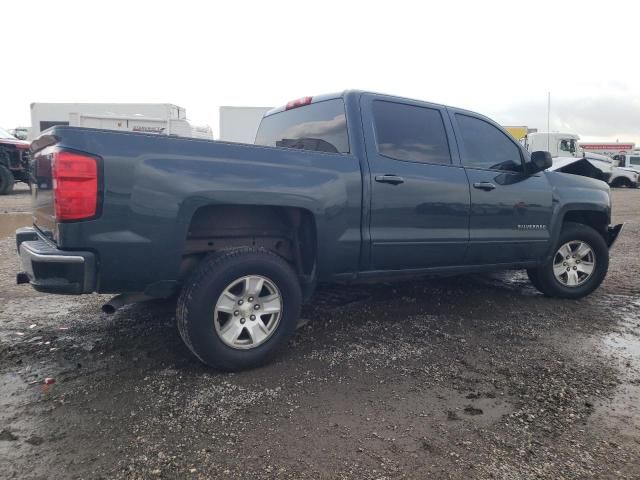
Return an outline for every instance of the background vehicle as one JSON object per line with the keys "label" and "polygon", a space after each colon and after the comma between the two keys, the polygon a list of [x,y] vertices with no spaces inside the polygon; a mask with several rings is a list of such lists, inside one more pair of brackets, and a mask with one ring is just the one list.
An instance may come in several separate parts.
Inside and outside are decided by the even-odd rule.
{"label": "background vehicle", "polygon": [[607,181],[612,187],[618,187],[637,188],[638,184],[638,173],[631,169],[618,166],[618,161],[608,156],[585,151],[583,153],[583,157],[590,161],[594,165],[603,171],[609,173],[609,177]]}
{"label": "background vehicle", "polygon": [[245,107],[223,106],[219,110],[219,116],[220,140],[225,141],[244,143],[253,143],[261,121],[264,114],[273,107]]}
{"label": "background vehicle", "polygon": [[[146,128],[150,133],[154,133],[177,134],[181,136],[201,138],[204,134],[208,138],[212,139],[211,128],[195,127],[188,122],[186,115],[186,110],[182,107],[171,104],[115,103],[31,103],[31,120],[30,139],[36,138],[43,131],[56,125],[94,126],[111,129],[137,131],[132,129],[137,125],[138,131],[142,131]],[[172,131],[180,133],[167,133]],[[132,123],[130,128],[127,123]]]}
{"label": "background vehicle", "polygon": [[623,155],[615,155],[613,158],[618,161],[618,165],[625,168],[630,169],[640,174],[640,154],[625,154]]}
{"label": "background vehicle", "polygon": [[29,174],[29,142],[19,140],[5,130],[0,129],[0,195],[4,195],[10,193],[13,189],[15,182],[21,182],[30,183]]}
{"label": "background vehicle", "polygon": [[70,126],[75,126],[104,129],[158,134],[161,135],[171,135],[184,137],[203,138],[213,139],[211,129],[196,131],[201,136],[195,137],[194,133],[194,129],[190,123],[183,119],[168,119],[148,117],[139,115],[135,116],[107,115],[70,114]]}
{"label": "background vehicle", "polygon": [[610,188],[600,180],[548,170],[552,159],[547,152],[528,153],[507,132],[490,119],[468,111],[420,101],[350,90],[341,94],[306,97],[266,113],[252,145],[123,132],[58,126],[32,143],[38,181],[34,196],[34,226],[15,233],[24,270],[17,279],[47,293],[124,293],[105,305],[106,312],[131,301],[178,294],[177,325],[186,344],[201,361],[224,370],[260,365],[285,344],[297,325],[302,299],[309,298],[317,282],[368,281],[429,274],[454,274],[500,269],[527,269],[533,284],[546,295],[578,299],[597,288],[608,271],[608,252],[622,226],[610,227]]}

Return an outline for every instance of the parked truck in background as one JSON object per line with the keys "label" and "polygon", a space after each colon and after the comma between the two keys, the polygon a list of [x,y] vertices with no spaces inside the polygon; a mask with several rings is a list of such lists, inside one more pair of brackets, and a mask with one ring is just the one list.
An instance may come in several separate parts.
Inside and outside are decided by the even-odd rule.
{"label": "parked truck in background", "polygon": [[30,157],[29,150],[29,142],[17,139],[7,131],[0,128],[0,195],[6,195],[12,191],[16,182],[22,182],[30,184],[29,169],[29,161]]}
{"label": "parked truck in background", "polygon": [[70,117],[69,125],[83,127],[126,131],[148,133],[163,135],[171,135],[184,137],[213,139],[212,133],[211,129],[194,128],[187,120],[181,119],[176,119],[156,118],[139,115],[128,116],[116,115],[106,115],[82,114],[72,113]]}
{"label": "parked truck in background", "polygon": [[[29,132],[29,140],[36,138],[43,131],[53,126],[59,125],[92,126],[117,130],[144,131],[151,133],[174,134],[190,137],[202,137],[202,129],[191,125],[186,116],[186,110],[182,107],[170,104],[136,103],[31,103],[31,128]],[[213,139],[212,135],[207,137]]]}
{"label": "parked truck in background", "polygon": [[608,184],[593,178],[547,170],[553,164],[547,152],[528,152],[496,123],[477,113],[432,103],[360,91],[302,98],[264,114],[253,145],[106,130],[57,126],[32,142],[36,176],[33,197],[34,226],[15,232],[23,269],[16,278],[42,292],[72,294],[97,292],[121,294],[105,305],[105,312],[132,301],[179,295],[176,318],[180,335],[194,355],[209,366],[232,370],[260,365],[286,344],[298,322],[302,300],[309,299],[316,283],[338,283],[525,268],[533,285],[548,296],[578,299],[597,289],[608,271],[609,250],[623,226],[610,226],[611,204]]}
{"label": "parked truck in background", "polygon": [[617,160],[619,166],[632,170],[640,174],[640,152],[636,153],[626,154],[622,154],[614,155],[614,160]]}

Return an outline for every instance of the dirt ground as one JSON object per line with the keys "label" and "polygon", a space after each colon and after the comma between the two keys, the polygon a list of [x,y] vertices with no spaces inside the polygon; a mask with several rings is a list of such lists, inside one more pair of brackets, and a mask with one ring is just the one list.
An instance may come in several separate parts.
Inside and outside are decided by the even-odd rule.
{"label": "dirt ground", "polygon": [[[640,286],[636,278],[640,268],[640,190],[614,190],[614,219],[627,225],[613,252],[609,275],[600,290],[580,301],[552,300],[536,292],[521,272],[418,281],[388,285],[343,287],[320,290],[303,315],[311,321],[297,333],[284,353],[262,369],[226,375],[204,368],[182,344],[175,327],[173,305],[168,301],[127,306],[109,317],[99,312],[105,296],[64,297],[39,294],[27,286],[15,286],[17,264],[12,230],[28,221],[28,192],[0,199],[0,222],[0,478],[38,479],[257,478],[369,479],[426,478],[480,479],[579,478],[640,478]],[[45,377],[55,378],[55,384],[44,385]]]}

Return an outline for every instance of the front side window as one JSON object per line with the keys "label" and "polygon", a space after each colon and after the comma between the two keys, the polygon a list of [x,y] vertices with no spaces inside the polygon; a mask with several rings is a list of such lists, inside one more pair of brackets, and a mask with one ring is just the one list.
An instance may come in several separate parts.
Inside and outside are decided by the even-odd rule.
{"label": "front side window", "polygon": [[463,164],[467,167],[485,169],[520,172],[523,168],[520,150],[513,141],[497,128],[489,123],[480,119],[456,113],[456,118],[459,125],[464,146]]}
{"label": "front side window", "polygon": [[451,159],[448,142],[442,117],[439,111],[435,109],[377,100],[372,103],[378,152],[383,155],[400,160],[450,165]]}
{"label": "front side window", "polygon": [[343,99],[339,98],[315,103],[277,113],[263,118],[257,133],[255,144],[266,146],[301,149],[334,153],[349,153],[349,147],[346,118]]}

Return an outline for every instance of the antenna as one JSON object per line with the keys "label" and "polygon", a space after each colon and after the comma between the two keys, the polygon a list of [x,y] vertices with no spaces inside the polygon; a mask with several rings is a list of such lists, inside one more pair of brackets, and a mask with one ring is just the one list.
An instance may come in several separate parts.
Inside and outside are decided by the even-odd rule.
{"label": "antenna", "polygon": [[549,90],[548,94],[547,111],[547,151],[550,151],[550,111],[551,95]]}

